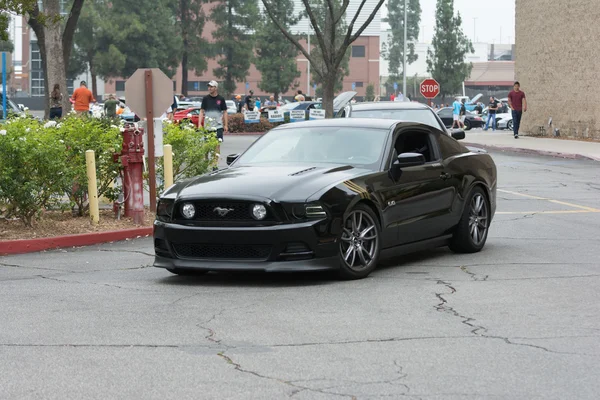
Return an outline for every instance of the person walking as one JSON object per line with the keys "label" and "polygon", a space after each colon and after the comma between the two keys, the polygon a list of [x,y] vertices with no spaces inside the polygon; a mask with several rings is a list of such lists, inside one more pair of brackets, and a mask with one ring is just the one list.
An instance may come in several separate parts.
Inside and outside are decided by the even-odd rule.
{"label": "person walking", "polygon": [[80,87],[73,92],[72,99],[74,103],[74,109],[78,115],[89,115],[90,110],[89,108],[91,103],[95,103],[97,101],[93,96],[92,92],[88,89],[85,81],[80,81]]}
{"label": "person walking", "polygon": [[108,119],[109,118],[113,119],[117,117],[117,110],[118,102],[114,94],[110,94],[108,99],[104,104],[104,109],[105,115]]}
{"label": "person walking", "polygon": [[490,101],[488,105],[488,116],[484,130],[486,132],[489,128],[490,120],[492,120],[492,130],[495,131],[496,129],[496,115],[498,108],[498,102],[493,98],[495,97],[491,96]]}
{"label": "person walking", "polygon": [[58,119],[62,118],[62,104],[63,96],[60,90],[60,84],[55,84],[52,92],[50,95],[50,102],[49,119]]}
{"label": "person walking", "polygon": [[517,139],[519,138],[519,132],[520,124],[523,112],[527,112],[527,104],[526,97],[524,92],[520,90],[520,84],[517,80],[514,84],[513,90],[508,94],[508,100],[509,106],[512,111],[514,138]]}
{"label": "person walking", "polygon": [[[216,162],[218,163],[218,157],[220,157],[220,144],[223,140],[224,132],[228,132],[228,121],[227,106],[224,97],[218,94],[218,83],[213,80],[208,83],[209,95],[204,97],[201,104],[201,111],[200,120],[204,122],[204,127],[210,131],[216,131],[217,138],[219,143],[216,150],[217,154],[217,158]],[[214,166],[213,170],[218,169],[218,166]]]}
{"label": "person walking", "polygon": [[461,126],[460,115],[462,104],[457,97],[452,105],[453,109],[453,123],[451,129],[454,129],[455,125],[455,123],[460,130]]}
{"label": "person walking", "polygon": [[253,90],[250,90],[249,93],[250,94],[246,96],[244,102],[244,109],[247,111],[253,111],[255,106],[255,101],[253,98],[253,94],[254,94]]}

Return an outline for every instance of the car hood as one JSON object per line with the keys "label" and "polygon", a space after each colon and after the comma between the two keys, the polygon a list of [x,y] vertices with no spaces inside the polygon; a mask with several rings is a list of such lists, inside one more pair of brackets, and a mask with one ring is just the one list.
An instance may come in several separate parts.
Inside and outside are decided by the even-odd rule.
{"label": "car hood", "polygon": [[257,199],[269,199],[277,201],[305,201],[312,195],[321,190],[360,175],[371,173],[373,171],[353,167],[349,165],[321,164],[283,165],[279,164],[264,166],[242,166],[229,168],[177,183],[162,195],[165,197],[182,199],[218,197],[222,198]]}

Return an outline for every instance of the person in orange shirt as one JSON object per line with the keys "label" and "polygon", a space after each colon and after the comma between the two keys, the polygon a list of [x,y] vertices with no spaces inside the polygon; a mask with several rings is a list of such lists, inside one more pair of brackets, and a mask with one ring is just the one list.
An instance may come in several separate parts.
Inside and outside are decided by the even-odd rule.
{"label": "person in orange shirt", "polygon": [[76,89],[73,93],[72,98],[74,105],[74,109],[78,115],[86,115],[89,113],[89,109],[90,103],[94,103],[97,101],[93,96],[92,92],[88,89],[85,81],[81,81],[80,87]]}

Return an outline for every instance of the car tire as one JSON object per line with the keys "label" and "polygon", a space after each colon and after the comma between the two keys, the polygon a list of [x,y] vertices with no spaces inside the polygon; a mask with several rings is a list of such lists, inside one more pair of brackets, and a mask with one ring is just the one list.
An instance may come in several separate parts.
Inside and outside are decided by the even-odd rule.
{"label": "car tire", "polygon": [[449,245],[450,249],[457,253],[475,253],[480,251],[484,247],[489,230],[490,222],[490,208],[487,196],[481,187],[474,187],[467,197],[461,218],[457,226]]}
{"label": "car tire", "polygon": [[465,126],[465,130],[467,131],[472,129],[472,125],[470,121],[469,120],[465,120],[464,124]]}
{"label": "car tire", "polygon": [[194,276],[203,275],[207,273],[209,271],[196,270],[180,269],[177,268],[173,269],[166,269],[173,274],[181,276]]}
{"label": "car tire", "polygon": [[340,269],[339,274],[341,278],[346,280],[361,279],[367,277],[376,267],[379,259],[381,247],[381,228],[377,217],[371,208],[363,204],[358,204],[345,216],[339,240],[339,255]]}
{"label": "car tire", "polygon": [[507,129],[512,131],[513,129],[513,121],[511,120],[509,121],[508,121],[507,125]]}

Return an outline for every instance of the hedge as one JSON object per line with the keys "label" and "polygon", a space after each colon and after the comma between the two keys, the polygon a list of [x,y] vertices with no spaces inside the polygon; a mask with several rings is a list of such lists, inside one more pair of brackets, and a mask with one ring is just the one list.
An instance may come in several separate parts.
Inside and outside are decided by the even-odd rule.
{"label": "hedge", "polygon": [[[94,149],[96,160],[98,195],[115,201],[122,189],[116,185],[111,185],[120,174],[122,164],[114,162],[113,155],[122,148],[122,123],[107,119],[85,118],[69,115],[57,123],[53,121],[45,123],[34,119],[17,117],[6,121],[0,128],[0,218],[18,218],[27,226],[32,227],[35,220],[41,216],[44,210],[51,208],[78,210],[79,215],[83,215],[88,208],[85,151]],[[215,135],[187,124],[177,125],[165,124],[165,142],[173,145],[175,180],[208,172],[215,161],[217,141]],[[162,167],[162,158],[158,158],[159,172]]]}

